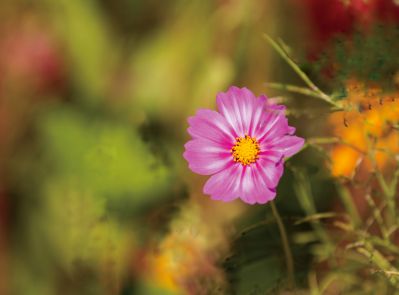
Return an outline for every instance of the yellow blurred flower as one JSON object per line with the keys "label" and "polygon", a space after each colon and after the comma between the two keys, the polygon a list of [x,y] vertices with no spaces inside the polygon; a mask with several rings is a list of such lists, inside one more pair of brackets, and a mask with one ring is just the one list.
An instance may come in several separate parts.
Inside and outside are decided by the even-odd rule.
{"label": "yellow blurred flower", "polygon": [[[225,280],[223,272],[217,265],[216,261],[220,260],[221,256],[225,255],[228,245],[228,232],[226,232],[226,225],[231,223],[234,218],[242,212],[243,208],[238,203],[230,204],[223,204],[227,209],[208,207],[208,200],[202,200],[198,203],[195,199],[191,199],[182,205],[181,211],[171,223],[169,232],[160,243],[155,251],[147,254],[146,263],[145,280],[158,287],[172,294],[199,294],[205,290],[215,290],[225,288]],[[212,223],[211,228],[208,223]]]}
{"label": "yellow blurred flower", "polygon": [[357,166],[361,163],[364,168],[369,172],[372,167],[374,157],[376,166],[380,169],[386,169],[392,161],[392,157],[399,152],[399,140],[397,126],[396,126],[399,116],[399,92],[386,93],[379,87],[374,85],[370,86],[356,80],[349,80],[346,85],[347,96],[344,102],[345,111],[332,114],[329,119],[329,123],[332,127],[332,131],[333,135],[339,138],[339,143],[334,146],[331,151],[331,171],[334,176],[352,177],[355,174]]}

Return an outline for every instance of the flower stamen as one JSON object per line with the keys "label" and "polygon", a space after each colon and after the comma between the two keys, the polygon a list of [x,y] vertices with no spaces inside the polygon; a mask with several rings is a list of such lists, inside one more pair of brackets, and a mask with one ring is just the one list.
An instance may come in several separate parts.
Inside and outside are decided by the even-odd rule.
{"label": "flower stamen", "polygon": [[245,135],[245,137],[238,137],[237,136],[235,145],[231,148],[232,155],[235,162],[239,162],[243,165],[245,166],[251,164],[251,163],[255,163],[258,158],[258,155],[260,151],[260,147],[258,142],[256,138]]}

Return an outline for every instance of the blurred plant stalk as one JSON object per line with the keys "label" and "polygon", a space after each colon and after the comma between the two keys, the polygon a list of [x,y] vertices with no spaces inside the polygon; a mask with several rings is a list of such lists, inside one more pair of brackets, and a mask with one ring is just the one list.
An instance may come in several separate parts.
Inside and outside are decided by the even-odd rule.
{"label": "blurred plant stalk", "polygon": [[[331,155],[330,165],[332,173],[336,178],[336,192],[340,198],[344,215],[337,217],[333,214],[316,212],[309,180],[305,171],[292,168],[296,180],[294,185],[298,200],[307,216],[305,220],[310,223],[318,237],[322,251],[316,254],[318,261],[327,263],[327,267],[318,278],[309,273],[309,284],[312,294],[321,294],[336,287],[345,289],[347,284],[362,285],[357,279],[351,282],[339,281],[342,274],[348,275],[348,272],[336,273],[341,269],[349,267],[352,255],[360,254],[363,258],[357,257],[358,262],[357,271],[367,270],[373,274],[380,273],[392,288],[399,288],[398,270],[399,252],[397,245],[399,240],[398,229],[398,206],[396,200],[398,196],[397,189],[399,173],[398,152],[399,135],[395,127],[399,116],[399,101],[397,92],[385,93],[376,85],[351,79],[347,81],[347,97],[338,103],[333,97],[319,90],[286,52],[283,43],[278,43],[265,34],[266,39],[271,45],[305,83],[307,88],[270,82],[267,87],[298,93],[322,100],[330,105],[329,123],[332,127],[332,137],[314,138],[308,140],[308,146],[316,146],[327,155]],[[327,215],[338,233],[322,224],[319,219],[323,214]],[[334,279],[328,274],[336,271]],[[378,280],[378,276],[369,280]]]}
{"label": "blurred plant stalk", "polygon": [[1,179],[5,179],[1,177],[1,170],[0,173],[0,293],[5,295],[9,294],[8,284],[10,272],[9,273],[10,268],[9,263],[9,245],[8,224],[9,226],[8,219],[8,208],[7,204],[8,202],[4,188],[4,184],[2,184]]}

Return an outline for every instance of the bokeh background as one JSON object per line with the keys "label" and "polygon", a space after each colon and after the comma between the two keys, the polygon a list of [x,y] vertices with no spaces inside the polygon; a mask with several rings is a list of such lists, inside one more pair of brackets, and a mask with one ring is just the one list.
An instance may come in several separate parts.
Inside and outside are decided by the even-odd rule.
{"label": "bokeh background", "polygon": [[[201,191],[206,178],[192,174],[182,156],[184,143],[188,140],[187,118],[199,108],[215,108],[215,95],[232,85],[249,87],[257,96],[264,93],[288,105],[289,120],[300,136],[315,139],[299,154],[287,162],[287,168],[278,189],[277,204],[289,232],[295,259],[297,288],[304,294],[338,294],[346,290],[360,291],[346,294],[375,294],[372,290],[390,291],[385,277],[377,275],[366,281],[359,260],[354,264],[330,262],[340,250],[331,224],[311,223],[297,222],[306,216],[326,211],[324,218],[343,212],[336,183],[338,177],[352,180],[361,158],[363,133],[388,138],[380,144],[397,154],[398,139],[395,132],[366,129],[355,113],[351,130],[347,128],[347,118],[331,117],[329,107],[318,99],[268,86],[267,82],[302,85],[300,79],[263,37],[264,32],[284,41],[285,49],[316,84],[340,101],[360,101],[366,110],[370,104],[367,95],[358,92],[370,81],[380,89],[396,89],[399,7],[394,0],[285,0],[251,1],[229,0],[116,0],[6,0],[0,2],[0,294],[32,295],[121,294],[155,295],[162,294],[271,294],[285,290],[286,274],[279,232],[268,206],[250,206],[238,201],[226,203],[211,201]],[[330,149],[315,143],[338,143],[322,140],[332,132],[352,143],[352,147],[337,145]],[[379,109],[376,103],[373,121],[390,111],[389,123],[398,119],[396,105]],[[351,197],[361,212],[368,212],[362,195],[353,193]],[[316,274],[325,273],[325,287],[315,287]],[[381,155],[377,163],[383,170],[391,160]],[[344,193],[352,192],[354,185],[346,185]],[[339,274],[338,268],[348,280],[339,281]]]}

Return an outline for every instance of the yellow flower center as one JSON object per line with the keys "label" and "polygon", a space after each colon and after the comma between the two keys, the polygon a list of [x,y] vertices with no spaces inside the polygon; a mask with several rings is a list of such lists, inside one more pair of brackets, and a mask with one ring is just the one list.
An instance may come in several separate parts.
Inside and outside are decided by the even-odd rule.
{"label": "yellow flower center", "polygon": [[233,146],[231,150],[233,158],[235,162],[239,162],[243,165],[245,166],[255,162],[258,158],[258,153],[259,155],[260,149],[259,144],[256,138],[245,135],[245,137],[238,137],[237,136],[235,145]]}

